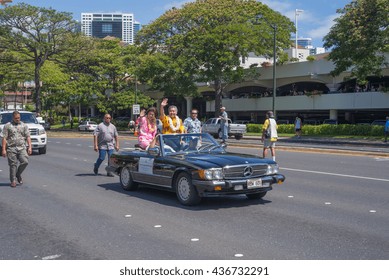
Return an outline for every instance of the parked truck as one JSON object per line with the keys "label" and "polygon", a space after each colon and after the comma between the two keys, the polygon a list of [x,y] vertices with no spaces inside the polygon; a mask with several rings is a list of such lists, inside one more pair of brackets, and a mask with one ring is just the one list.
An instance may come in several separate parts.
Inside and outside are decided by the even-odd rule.
{"label": "parked truck", "polygon": [[[202,128],[202,132],[211,134],[212,135],[217,139],[222,137],[220,125],[220,118],[210,118],[203,124]],[[232,123],[231,119],[228,119],[228,136],[230,137],[234,136],[236,140],[240,140],[247,131],[246,125],[242,124]]]}

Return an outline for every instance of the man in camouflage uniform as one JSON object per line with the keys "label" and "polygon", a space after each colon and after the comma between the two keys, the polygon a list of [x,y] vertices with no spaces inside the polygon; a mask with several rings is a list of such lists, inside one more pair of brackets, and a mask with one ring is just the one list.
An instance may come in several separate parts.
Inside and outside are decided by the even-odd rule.
{"label": "man in camouflage uniform", "polygon": [[[3,130],[2,149],[2,157],[8,157],[8,162],[10,169],[10,175],[11,187],[16,187],[16,179],[19,184],[23,184],[21,175],[23,171],[24,171],[28,164],[28,159],[32,152],[32,148],[30,134],[27,125],[20,121],[20,113],[17,111],[13,111],[13,120],[5,125]],[[26,148],[26,142],[27,144],[27,151]]]}

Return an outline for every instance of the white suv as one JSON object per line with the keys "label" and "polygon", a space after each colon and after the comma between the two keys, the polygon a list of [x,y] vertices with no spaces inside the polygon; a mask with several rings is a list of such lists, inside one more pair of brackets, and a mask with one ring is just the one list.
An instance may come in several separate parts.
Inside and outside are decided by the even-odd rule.
{"label": "white suv", "polygon": [[[33,149],[38,149],[40,154],[46,154],[47,139],[47,135],[45,130],[43,126],[39,123],[35,116],[32,112],[24,111],[19,111],[21,117],[21,121],[27,125],[29,129],[32,146]],[[5,124],[12,121],[13,117],[13,111],[2,111],[0,114],[0,146],[1,146],[3,135],[3,129]]]}

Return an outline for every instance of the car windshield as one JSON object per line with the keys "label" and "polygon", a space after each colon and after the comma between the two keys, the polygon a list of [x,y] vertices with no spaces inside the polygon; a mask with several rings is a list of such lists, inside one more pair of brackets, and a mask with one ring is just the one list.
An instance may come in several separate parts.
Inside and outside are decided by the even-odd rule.
{"label": "car windshield", "polygon": [[172,154],[178,154],[182,153],[186,154],[197,153],[205,153],[209,152],[214,151],[220,152],[224,150],[214,139],[212,136],[206,133],[194,133],[192,134],[165,134],[161,135],[161,143],[160,147],[164,149],[163,150],[165,155]]}
{"label": "car windshield", "polygon": [[[20,113],[22,123],[32,123],[37,124],[38,122],[34,116],[33,114],[27,113]],[[1,120],[1,124],[5,124],[12,121],[13,117],[13,113],[4,113],[0,115]]]}

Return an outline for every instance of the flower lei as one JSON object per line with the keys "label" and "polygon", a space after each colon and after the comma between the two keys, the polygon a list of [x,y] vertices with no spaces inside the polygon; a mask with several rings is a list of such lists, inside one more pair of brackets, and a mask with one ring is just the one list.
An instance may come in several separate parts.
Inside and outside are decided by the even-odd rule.
{"label": "flower lei", "polygon": [[147,120],[148,128],[150,132],[154,132],[154,131],[156,128],[156,123],[152,123],[148,118]]}
{"label": "flower lei", "polygon": [[173,132],[177,132],[175,131],[179,130],[180,126],[180,120],[178,116],[175,116],[176,120],[176,126],[173,125],[173,121],[171,117],[168,117],[168,120],[170,128]]}

